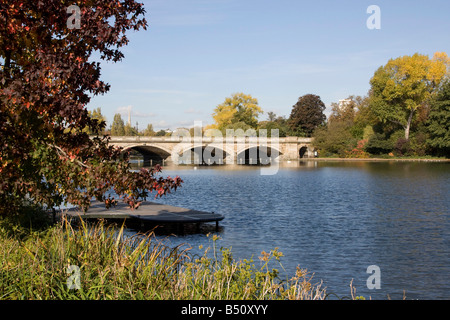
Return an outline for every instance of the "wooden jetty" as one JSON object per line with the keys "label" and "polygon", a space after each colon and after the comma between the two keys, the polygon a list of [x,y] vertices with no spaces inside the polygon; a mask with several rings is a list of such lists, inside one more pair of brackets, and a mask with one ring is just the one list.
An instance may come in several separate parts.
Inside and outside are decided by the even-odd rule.
{"label": "wooden jetty", "polygon": [[147,225],[176,224],[180,225],[185,224],[197,224],[198,227],[201,223],[212,222],[216,222],[216,230],[219,226],[219,221],[223,220],[225,216],[211,212],[206,212],[152,202],[142,202],[138,209],[132,210],[124,203],[119,201],[116,206],[106,210],[104,203],[96,201],[92,201],[90,208],[85,212],[76,207],[68,209],[65,214],[71,217],[75,217],[85,219],[94,219],[117,220],[130,219],[132,223],[137,223],[141,226]]}

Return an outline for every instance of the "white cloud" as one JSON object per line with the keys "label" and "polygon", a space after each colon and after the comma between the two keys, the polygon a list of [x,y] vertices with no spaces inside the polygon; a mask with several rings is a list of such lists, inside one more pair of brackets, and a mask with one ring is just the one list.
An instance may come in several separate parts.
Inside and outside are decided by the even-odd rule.
{"label": "white cloud", "polygon": [[132,116],[134,116],[140,118],[144,118],[155,117],[156,115],[156,114],[151,112],[147,112],[134,111],[132,112]]}
{"label": "white cloud", "polygon": [[127,119],[128,119],[129,112],[131,112],[131,117],[145,118],[154,117],[156,116],[156,114],[152,112],[142,112],[138,110],[132,110],[135,108],[131,105],[126,106],[119,107],[116,109],[116,113],[120,113],[121,115]]}
{"label": "white cloud", "polygon": [[194,126],[194,121],[188,120],[180,120],[182,121],[178,121],[174,124],[176,124],[176,126],[187,127],[189,128]]}
{"label": "white cloud", "polygon": [[167,129],[169,125],[167,121],[163,120],[162,120],[158,121],[158,122],[154,124],[154,127],[160,129]]}
{"label": "white cloud", "polygon": [[188,109],[184,111],[184,113],[189,114],[200,114],[204,113],[200,110],[195,109],[191,107],[191,108]]}

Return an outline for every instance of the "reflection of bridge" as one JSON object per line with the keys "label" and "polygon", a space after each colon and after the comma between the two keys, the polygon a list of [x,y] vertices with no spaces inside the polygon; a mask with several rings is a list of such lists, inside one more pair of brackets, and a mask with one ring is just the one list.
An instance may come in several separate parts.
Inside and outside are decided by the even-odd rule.
{"label": "reflection of bridge", "polygon": [[144,137],[136,136],[132,137],[124,136],[111,136],[110,144],[122,147],[126,150],[132,149],[141,154],[144,158],[144,162],[161,163],[163,160],[177,164],[187,163],[208,164],[229,164],[233,163],[242,164],[253,164],[268,163],[277,157],[279,161],[313,157],[314,151],[312,144],[312,138],[289,137],[281,138],[268,138],[264,139],[252,138],[229,138],[220,139],[212,137],[204,137],[188,139],[184,137]]}

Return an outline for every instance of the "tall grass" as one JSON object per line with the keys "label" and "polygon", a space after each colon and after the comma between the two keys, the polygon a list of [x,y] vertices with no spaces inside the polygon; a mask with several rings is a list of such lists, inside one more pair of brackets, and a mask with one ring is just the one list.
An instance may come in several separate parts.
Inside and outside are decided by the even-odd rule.
{"label": "tall grass", "polygon": [[[170,248],[150,234],[127,237],[123,235],[124,227],[119,228],[100,222],[93,225],[87,225],[83,222],[79,228],[75,228],[66,220],[44,230],[36,231],[20,229],[5,219],[0,219],[0,299],[131,299],[308,299],[323,299],[327,296],[320,284],[312,284],[312,277],[304,270],[299,268],[293,277],[282,280],[277,270],[268,267],[274,263],[279,263],[282,254],[276,249],[262,255],[256,263],[252,260],[234,260],[229,249],[217,248],[217,236],[212,237],[213,245],[206,249],[202,256],[195,256],[183,247]],[[69,285],[76,274],[67,272],[72,265],[79,267],[79,286],[71,289]]]}

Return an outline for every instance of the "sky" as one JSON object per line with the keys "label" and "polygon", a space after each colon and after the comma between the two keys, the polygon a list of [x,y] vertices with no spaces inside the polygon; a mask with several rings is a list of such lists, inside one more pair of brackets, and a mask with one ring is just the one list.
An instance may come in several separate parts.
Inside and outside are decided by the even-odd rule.
{"label": "sky", "polygon": [[[155,130],[194,126],[194,121],[201,121],[204,126],[213,123],[212,115],[214,108],[234,93],[241,92],[252,95],[264,112],[258,120],[267,120],[267,111],[288,117],[298,98],[306,94],[318,94],[327,107],[326,114],[330,112],[330,104],[353,95],[367,95],[370,86],[369,82],[375,71],[390,59],[418,52],[432,57],[435,51],[450,53],[450,0],[389,0],[312,0],[139,0],[145,5],[148,30],[128,32],[130,43],[121,50],[126,57],[119,63],[102,62],[102,79],[111,85],[111,89],[106,95],[93,97],[88,106],[89,110],[100,107],[110,126],[115,113],[121,113],[124,120],[128,120],[128,109],[131,109],[131,123],[142,131],[150,122]],[[373,13],[366,13],[370,4],[380,7],[380,29],[368,29],[367,22]]]}

